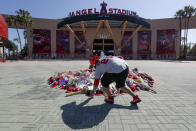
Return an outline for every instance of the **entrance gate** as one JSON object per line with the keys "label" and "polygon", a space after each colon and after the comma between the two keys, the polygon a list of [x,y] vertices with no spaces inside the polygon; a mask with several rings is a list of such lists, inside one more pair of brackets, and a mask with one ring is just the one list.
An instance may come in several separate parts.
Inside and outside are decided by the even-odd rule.
{"label": "entrance gate", "polygon": [[112,39],[95,39],[93,45],[93,51],[97,52],[99,56],[101,54],[99,53],[103,50],[106,56],[107,55],[114,55],[114,43]]}

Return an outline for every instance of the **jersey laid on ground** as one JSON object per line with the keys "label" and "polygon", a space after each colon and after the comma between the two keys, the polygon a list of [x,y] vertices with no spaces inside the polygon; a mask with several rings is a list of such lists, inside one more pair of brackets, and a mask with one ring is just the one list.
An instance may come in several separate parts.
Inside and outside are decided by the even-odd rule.
{"label": "jersey laid on ground", "polygon": [[95,77],[95,79],[100,79],[103,74],[106,73],[119,73],[128,68],[128,65],[126,61],[117,57],[106,57],[104,58],[99,60],[99,62],[96,66]]}

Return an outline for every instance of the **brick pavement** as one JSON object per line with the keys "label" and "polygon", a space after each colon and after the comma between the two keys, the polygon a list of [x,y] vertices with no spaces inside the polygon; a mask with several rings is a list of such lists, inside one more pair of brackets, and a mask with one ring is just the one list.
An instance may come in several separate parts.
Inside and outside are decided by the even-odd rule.
{"label": "brick pavement", "polygon": [[143,72],[151,74],[155,80],[155,88],[158,94],[154,94],[142,91],[137,92],[143,101],[135,106],[130,104],[131,96],[125,95],[116,97],[114,105],[104,103],[103,96],[98,96],[93,99],[90,99],[83,95],[81,95],[66,97],[64,91],[57,89],[48,88],[46,81],[55,72],[61,72],[67,70],[77,70],[88,67],[88,61],[73,61],[27,62],[24,64],[19,62],[11,64],[11,63],[0,64],[0,131],[65,131],[78,130],[101,131],[125,131],[136,130],[169,131],[196,131],[196,84],[195,80],[196,76],[196,62],[161,61],[128,61],[131,68],[136,67]]}

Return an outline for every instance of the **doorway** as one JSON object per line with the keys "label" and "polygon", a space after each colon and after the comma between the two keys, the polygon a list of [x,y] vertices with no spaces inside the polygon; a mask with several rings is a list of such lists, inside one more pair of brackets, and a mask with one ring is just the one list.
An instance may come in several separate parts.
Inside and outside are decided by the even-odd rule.
{"label": "doorway", "polygon": [[95,52],[100,56],[101,51],[103,50],[105,55],[107,56],[110,55],[114,55],[114,43],[112,39],[95,39],[93,43],[93,51]]}

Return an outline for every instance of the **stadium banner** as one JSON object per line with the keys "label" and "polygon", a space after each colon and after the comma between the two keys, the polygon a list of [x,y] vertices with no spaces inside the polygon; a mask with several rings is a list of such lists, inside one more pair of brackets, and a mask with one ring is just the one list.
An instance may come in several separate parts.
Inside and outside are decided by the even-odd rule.
{"label": "stadium banner", "polygon": [[75,45],[75,54],[85,54],[86,53],[86,49],[85,48],[86,44],[83,33],[82,31],[75,31],[76,36],[79,38],[82,43],[81,45],[78,40],[75,38],[75,43],[74,41]]}
{"label": "stadium banner", "polygon": [[140,54],[151,54],[151,31],[139,31],[138,34],[138,40],[137,53]]}
{"label": "stadium banner", "polygon": [[50,30],[38,29],[33,29],[33,54],[38,54],[42,53],[49,54],[51,53],[51,32]]}
{"label": "stadium banner", "polygon": [[171,54],[175,53],[175,29],[170,29],[166,30],[157,30],[157,49],[156,47],[157,54]]}
{"label": "stadium banner", "polygon": [[69,54],[70,52],[69,47],[70,49],[70,40],[69,36],[70,36],[68,31],[62,30],[57,30],[56,33],[56,53],[59,54]]}
{"label": "stadium banner", "polygon": [[121,45],[122,46],[124,47],[121,49],[121,54],[132,54],[132,38],[125,46],[125,43],[131,35],[133,33],[130,31],[125,31],[124,34]]}

